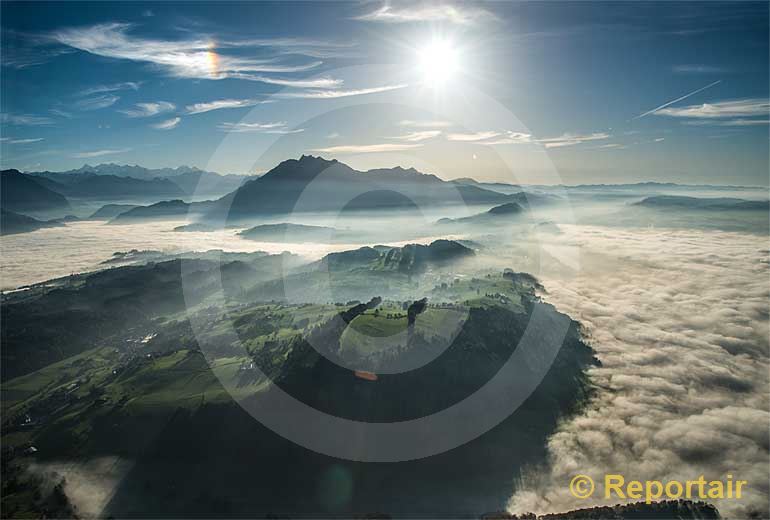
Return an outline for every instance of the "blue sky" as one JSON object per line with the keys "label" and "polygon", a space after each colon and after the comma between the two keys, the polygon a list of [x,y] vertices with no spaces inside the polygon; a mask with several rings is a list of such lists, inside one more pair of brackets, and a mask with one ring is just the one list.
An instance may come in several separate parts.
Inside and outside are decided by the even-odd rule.
{"label": "blue sky", "polygon": [[768,3],[556,3],[366,3],[294,2],[270,3],[2,3],[2,167],[60,170],[103,162],[130,163],[153,167],[191,165],[225,173],[263,172],[283,159],[309,153],[336,158],[362,169],[400,164],[451,178],[469,176],[484,180],[535,183],[616,183],[652,180],[688,183],[768,185]]}

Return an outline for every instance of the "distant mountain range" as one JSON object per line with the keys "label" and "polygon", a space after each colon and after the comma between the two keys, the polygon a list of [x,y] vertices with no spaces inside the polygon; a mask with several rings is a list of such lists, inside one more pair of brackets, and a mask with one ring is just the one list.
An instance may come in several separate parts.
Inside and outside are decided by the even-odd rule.
{"label": "distant mountain range", "polygon": [[434,175],[424,174],[412,168],[396,168],[358,171],[336,160],[329,160],[304,154],[301,158],[284,161],[261,177],[249,181],[232,193],[216,201],[210,215],[220,219],[237,220],[265,214],[286,214],[290,212],[364,210],[392,208],[415,208],[416,206],[461,204],[501,204],[511,200],[509,195],[471,185],[457,184],[443,180]]}
{"label": "distant mountain range", "polygon": [[[215,198],[234,191],[250,177],[234,175],[223,175],[188,167],[156,169],[110,164],[93,166],[87,165],[79,169],[62,172],[52,172],[48,171],[23,173],[14,169],[0,171],[2,195],[2,208],[8,211],[31,214],[35,216],[44,215],[59,216],[71,212],[73,204],[86,204],[90,201],[118,201],[134,202],[138,200],[156,201],[160,200],[205,197]],[[111,218],[117,215],[108,209],[91,218]],[[114,209],[119,207],[111,203],[109,207]]]}
{"label": "distant mountain range", "polygon": [[[30,172],[29,175],[54,181],[67,187],[60,190],[75,190],[71,193],[59,192],[75,197],[80,197],[133,196],[138,193],[147,196],[162,196],[179,197],[192,195],[207,196],[220,196],[236,189],[250,177],[239,175],[224,175],[199,169],[194,167],[182,166],[175,168],[150,169],[135,165],[121,165],[108,163],[94,166],[86,165],[77,169],[61,172]],[[119,179],[131,179],[131,181],[123,181]]]}
{"label": "distant mountain range", "polygon": [[129,223],[147,220],[183,218],[187,217],[195,207],[201,212],[206,208],[211,207],[212,202],[208,201],[199,203],[188,203],[176,198],[175,200],[163,201],[147,206],[137,206],[126,211],[118,214],[109,222],[112,224],[118,224]]}
{"label": "distant mountain range", "polygon": [[46,221],[36,219],[32,217],[9,211],[0,207],[0,234],[5,235],[15,234],[29,232],[43,228],[60,226],[64,225],[62,221],[58,220]]}
{"label": "distant mountain range", "polygon": [[4,210],[16,212],[29,212],[66,211],[70,209],[70,205],[67,199],[60,193],[54,191],[36,181],[32,176],[26,175],[14,169],[0,171],[0,202]]}
{"label": "distant mountain range", "polygon": [[169,179],[155,178],[144,180],[131,177],[91,173],[78,173],[74,174],[45,172],[30,174],[38,183],[56,192],[71,198],[89,198],[105,200],[131,198],[160,197],[183,197],[189,194]]}
{"label": "distant mountain range", "polygon": [[510,217],[517,216],[525,212],[525,208],[517,202],[509,202],[502,205],[496,206],[487,211],[466,217],[451,219],[453,218],[443,218],[436,222],[441,225],[450,224],[481,224],[494,225],[500,223],[510,223]]}
{"label": "distant mountain range", "polygon": [[[331,211],[336,212],[451,205],[503,205],[515,203],[525,210],[531,206],[558,202],[561,198],[545,193],[536,193],[530,186],[525,193],[517,184],[485,183],[469,178],[446,181],[434,175],[421,173],[413,168],[397,167],[358,171],[339,161],[304,155],[300,158],[283,161],[261,177],[222,175],[192,167],[150,169],[135,165],[99,164],[62,172],[33,172],[24,174],[16,170],[2,171],[2,207],[8,211],[33,214],[55,212],[59,216],[70,211],[70,203],[80,199],[134,202],[138,199],[162,201],[139,207],[110,204],[91,218],[121,221],[162,218],[186,218],[193,215],[202,221],[232,224],[266,215],[289,214],[293,212]],[[635,184],[563,186],[568,190],[605,190],[609,193],[637,190],[655,190],[688,188],[677,184],[648,182]],[[652,207],[694,207],[693,202],[685,197],[657,196],[646,199],[638,205]],[[732,209],[767,209],[767,202],[742,201],[738,199],[722,199]],[[214,199],[202,202],[188,202],[193,195]],[[726,209],[712,202],[699,208]]]}
{"label": "distant mountain range", "polygon": [[[188,203],[181,200],[166,201],[134,209],[115,218],[114,222],[153,218],[187,218],[194,214],[204,223],[214,221],[229,225],[266,215],[283,215],[296,212],[334,211],[338,212],[392,209],[415,209],[419,207],[449,205],[501,205],[513,203],[527,210],[530,206],[558,202],[560,198],[553,195],[519,192],[506,194],[474,185],[443,180],[434,175],[422,173],[413,168],[397,167],[358,171],[339,161],[304,155],[299,158],[284,161],[260,177],[248,180],[242,186],[218,200]],[[258,229],[252,235],[272,233],[276,230]],[[199,226],[195,230],[205,229]]]}
{"label": "distant mountain range", "polygon": [[88,217],[89,220],[110,220],[121,214],[141,206],[130,204],[109,204],[103,206]]}
{"label": "distant mountain range", "polygon": [[648,197],[634,204],[636,206],[663,209],[682,209],[723,211],[728,210],[751,211],[767,211],[770,207],[770,202],[767,200],[760,200],[760,201],[721,197],[719,198],[706,198],[682,196],[661,195],[657,196]]}
{"label": "distant mountain range", "polygon": [[278,223],[276,224],[264,224],[253,227],[240,232],[239,235],[250,240],[271,242],[304,241],[315,241],[321,239],[331,239],[336,231],[333,227],[306,225],[287,223]]}

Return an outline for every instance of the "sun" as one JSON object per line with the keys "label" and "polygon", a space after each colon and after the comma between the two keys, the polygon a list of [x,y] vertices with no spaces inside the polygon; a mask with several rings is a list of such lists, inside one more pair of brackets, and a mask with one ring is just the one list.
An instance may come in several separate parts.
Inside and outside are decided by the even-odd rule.
{"label": "sun", "polygon": [[423,78],[424,83],[428,86],[433,87],[439,87],[447,83],[453,76],[456,72],[459,66],[458,53],[450,41],[442,39],[435,39],[421,49],[419,53],[419,65]]}

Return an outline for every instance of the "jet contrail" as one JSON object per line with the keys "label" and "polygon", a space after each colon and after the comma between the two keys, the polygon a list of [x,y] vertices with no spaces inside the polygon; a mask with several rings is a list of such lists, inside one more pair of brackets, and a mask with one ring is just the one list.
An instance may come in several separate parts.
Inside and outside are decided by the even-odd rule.
{"label": "jet contrail", "polygon": [[654,113],[670,105],[685,99],[696,94],[716,85],[722,81],[718,80],[710,84],[678,98],[668,102],[633,118],[631,120],[638,119]]}

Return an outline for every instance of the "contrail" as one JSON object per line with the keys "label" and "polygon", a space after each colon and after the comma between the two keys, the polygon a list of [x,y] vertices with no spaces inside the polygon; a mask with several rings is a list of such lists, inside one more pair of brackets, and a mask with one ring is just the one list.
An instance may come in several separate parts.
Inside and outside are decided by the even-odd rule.
{"label": "contrail", "polygon": [[710,84],[678,98],[668,102],[633,118],[631,120],[638,119],[654,113],[661,109],[694,95],[718,84],[722,81],[718,80]]}

